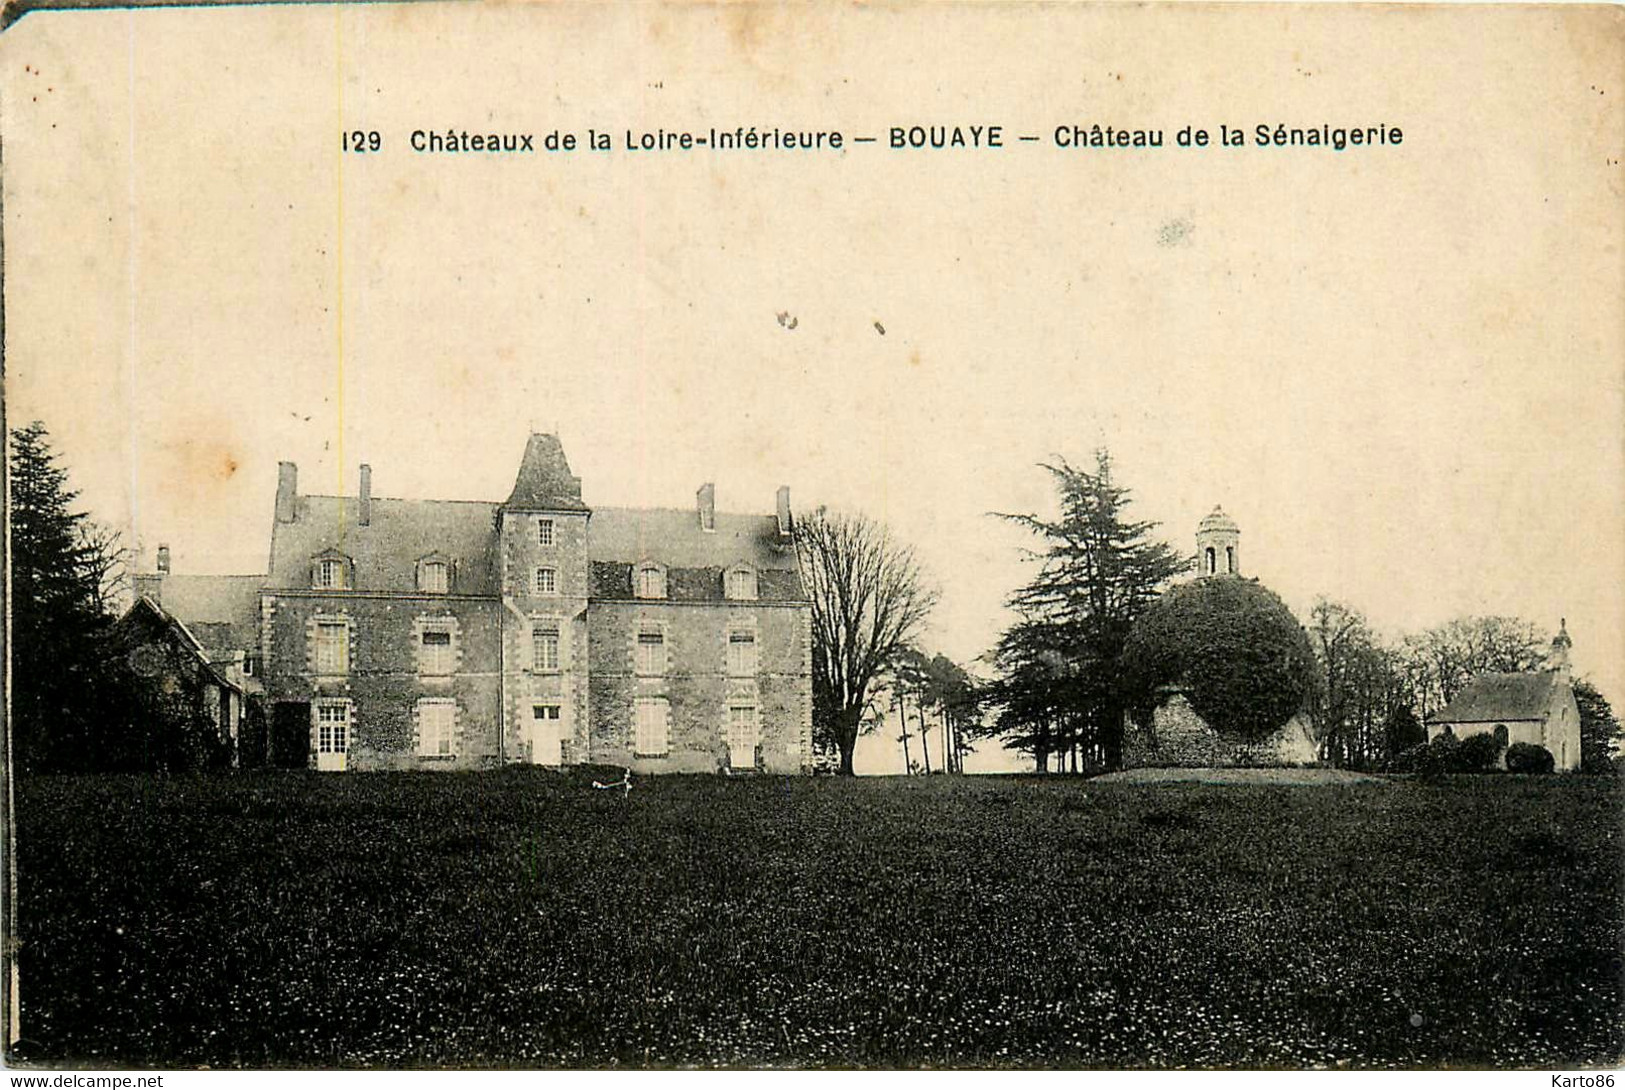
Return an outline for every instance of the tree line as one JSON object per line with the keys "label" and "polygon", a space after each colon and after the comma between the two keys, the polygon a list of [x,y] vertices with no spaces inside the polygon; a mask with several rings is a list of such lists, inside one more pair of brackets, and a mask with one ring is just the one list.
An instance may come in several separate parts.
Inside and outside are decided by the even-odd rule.
{"label": "tree line", "polygon": [[[1093,773],[1121,767],[1125,715],[1137,699],[1131,683],[1157,657],[1129,644],[1136,625],[1190,568],[1193,561],[1156,537],[1156,524],[1130,516],[1131,492],[1116,481],[1110,454],[1102,449],[1086,469],[1059,459],[1045,465],[1059,500],[1056,516],[1021,513],[996,516],[1030,531],[1037,543],[1023,555],[1033,575],[1007,599],[1014,618],[984,659],[989,678],[918,645],[939,594],[911,548],[873,518],[820,508],[799,519],[794,529],[801,577],[811,604],[813,721],[815,748],[849,775],[859,734],[895,731],[906,771],[960,772],[978,740],[992,739],[1031,757],[1037,770]],[[12,749],[19,769],[158,768],[220,763],[223,755],[203,753],[198,739],[213,729],[205,717],[173,709],[173,698],[130,669],[114,640],[114,612],[128,577],[119,536],[82,513],[42,422],[12,431],[9,459],[12,591]],[[1481,672],[1534,670],[1543,665],[1547,645],[1538,626],[1508,617],[1467,617],[1387,640],[1350,604],[1319,598],[1302,630],[1313,650],[1313,679],[1265,669],[1247,681],[1260,700],[1283,699],[1270,685],[1298,686],[1324,761],[1339,767],[1375,769],[1426,738],[1422,724]],[[1584,678],[1576,680],[1585,768],[1604,770],[1621,727],[1605,697]]]}
{"label": "tree line", "polygon": [[[1115,481],[1110,454],[1102,449],[1088,469],[1061,460],[1043,466],[1058,491],[1058,517],[1013,513],[1000,516],[1030,530],[1039,543],[1025,555],[1036,571],[1008,600],[1015,616],[990,655],[997,675],[981,687],[979,700],[988,713],[985,730],[1033,758],[1037,770],[1096,772],[1120,767],[1125,713],[1145,685],[1136,685],[1157,656],[1143,645],[1129,647],[1131,632],[1194,562],[1155,537],[1156,525],[1130,516],[1131,493]],[[1394,640],[1380,639],[1357,608],[1320,597],[1304,630],[1314,657],[1294,653],[1292,669],[1266,663],[1247,678],[1248,698],[1259,703],[1301,702],[1308,711],[1323,761],[1337,767],[1377,769],[1426,739],[1423,723],[1481,673],[1537,670],[1545,664],[1547,642],[1535,624],[1509,617],[1464,617]],[[1574,686],[1581,714],[1583,767],[1606,771],[1621,725],[1594,684],[1581,677]],[[1279,600],[1263,594],[1262,608],[1280,612]],[[1191,644],[1193,634],[1172,633],[1162,648],[1182,637]],[[1289,643],[1301,648],[1302,636],[1291,632]]]}

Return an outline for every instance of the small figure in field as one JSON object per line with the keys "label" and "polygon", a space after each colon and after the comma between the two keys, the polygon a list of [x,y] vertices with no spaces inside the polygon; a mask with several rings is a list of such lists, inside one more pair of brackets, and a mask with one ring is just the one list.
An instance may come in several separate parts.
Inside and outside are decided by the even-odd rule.
{"label": "small figure in field", "polygon": [[592,783],[593,788],[601,790],[619,788],[623,789],[623,798],[628,796],[632,787],[632,779],[629,767],[624,771],[622,780],[608,783],[599,782],[595,779]]}

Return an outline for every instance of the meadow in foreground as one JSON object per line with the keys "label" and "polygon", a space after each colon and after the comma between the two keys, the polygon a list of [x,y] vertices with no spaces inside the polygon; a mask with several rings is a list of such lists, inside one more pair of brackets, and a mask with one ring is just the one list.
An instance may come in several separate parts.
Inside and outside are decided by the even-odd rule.
{"label": "meadow in foreground", "polygon": [[1099,783],[1058,777],[844,780],[673,778],[640,780],[630,796],[590,788],[590,774],[513,770],[484,774],[259,774],[213,779],[102,777],[24,779],[17,787],[22,1035],[15,1060],[166,1066],[1396,1066],[1545,1067],[1616,1063],[1623,1053],[1621,788],[1601,779],[1493,777],[1320,786]]}

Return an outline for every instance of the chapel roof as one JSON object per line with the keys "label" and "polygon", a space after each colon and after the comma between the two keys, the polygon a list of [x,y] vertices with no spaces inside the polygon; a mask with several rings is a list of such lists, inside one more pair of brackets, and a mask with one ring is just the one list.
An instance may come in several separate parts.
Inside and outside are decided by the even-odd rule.
{"label": "chapel roof", "polygon": [[1473,723],[1542,720],[1549,714],[1555,689],[1561,679],[1557,671],[1533,672],[1499,673],[1481,675],[1473,680],[1442,709],[1429,716],[1429,723]]}

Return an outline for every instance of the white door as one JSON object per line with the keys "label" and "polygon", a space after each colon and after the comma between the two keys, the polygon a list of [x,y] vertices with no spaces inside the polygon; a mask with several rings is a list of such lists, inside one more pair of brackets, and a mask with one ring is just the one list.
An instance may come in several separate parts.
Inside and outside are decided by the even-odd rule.
{"label": "white door", "polygon": [[531,762],[540,765],[557,766],[562,764],[561,706],[556,704],[539,704],[533,706]]}
{"label": "white door", "polygon": [[317,770],[322,771],[345,772],[350,725],[348,705],[317,705],[318,744],[317,749]]}
{"label": "white door", "polygon": [[734,770],[751,770],[756,767],[757,729],[755,706],[737,706],[730,708],[729,729],[729,767]]}

